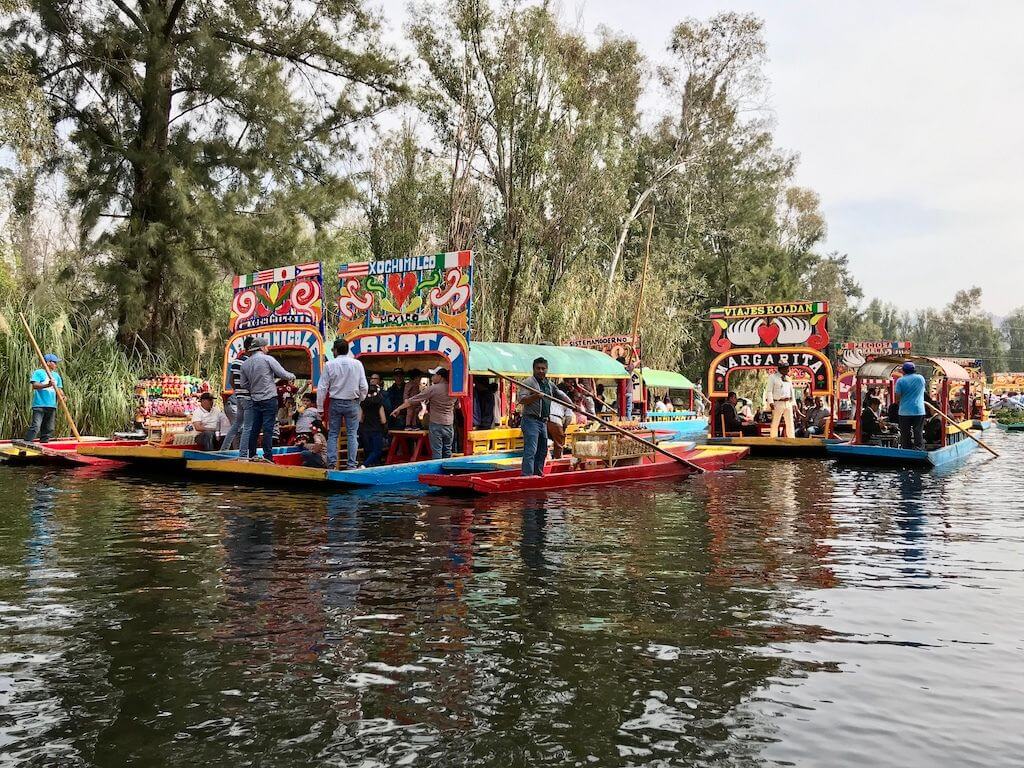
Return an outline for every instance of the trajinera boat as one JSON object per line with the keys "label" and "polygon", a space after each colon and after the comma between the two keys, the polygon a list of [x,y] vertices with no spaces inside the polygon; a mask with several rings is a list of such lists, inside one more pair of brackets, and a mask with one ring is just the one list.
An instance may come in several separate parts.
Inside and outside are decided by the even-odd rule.
{"label": "trajinera boat", "polygon": [[68,466],[112,466],[116,463],[113,459],[81,454],[78,449],[96,446],[107,448],[127,448],[139,445],[139,440],[113,440],[100,437],[82,437],[81,439],[69,438],[59,438],[43,443],[20,440],[10,440],[0,441],[0,459],[11,464],[48,464]]}
{"label": "trajinera boat", "polygon": [[[683,478],[696,472],[722,470],[749,454],[747,448],[724,446],[696,446],[692,443],[668,443],[660,445],[669,455],[657,452],[616,432],[599,431],[572,435],[571,441],[572,458],[549,462],[542,476],[523,476],[518,468],[455,474],[424,474],[419,479],[422,484],[449,492],[478,494],[482,495],[550,490],[642,480]],[[653,438],[653,433],[639,433],[644,437]]]}
{"label": "trajinera boat", "polygon": [[[532,375],[532,359],[544,355],[549,361],[549,377],[586,381],[587,390],[604,384],[621,393],[630,375],[615,359],[593,348],[484,342],[470,338],[473,264],[471,251],[426,256],[347,264],[338,271],[338,323],[335,334],[350,340],[350,353],[362,362],[369,376],[391,377],[397,370],[417,380],[430,368],[440,365],[449,370],[450,393],[460,401],[455,452],[465,454],[461,461],[470,465],[488,456],[496,460],[513,458],[521,452],[521,431],[507,423],[515,401],[513,385],[491,381],[491,369],[517,380]],[[234,277],[228,342],[224,354],[225,396],[231,396],[229,370],[247,337],[260,336],[286,369],[296,374],[301,388],[314,393],[327,358],[322,264],[312,263]],[[426,430],[417,426],[390,430],[391,445],[384,465],[352,470],[303,466],[293,447],[275,448],[273,463],[233,461],[237,453],[199,451],[186,425],[140,446],[88,448],[91,454],[113,457],[129,463],[202,473],[207,477],[243,476],[250,480],[360,486],[415,484],[420,474],[448,471],[455,459],[422,461],[430,455]],[[493,404],[494,418],[485,429],[470,421],[478,404]],[[666,438],[678,433],[675,429],[658,430]],[[282,429],[282,443],[289,438]]]}
{"label": "trajinera boat", "polygon": [[[962,458],[976,450],[978,444],[965,432],[973,426],[968,414],[951,408],[951,402],[962,408],[971,402],[971,376],[960,364],[947,359],[911,355],[878,357],[864,364],[857,370],[855,390],[857,413],[855,437],[851,442],[828,446],[828,455],[841,461],[898,466],[938,467]],[[866,435],[863,422],[864,404],[868,390],[881,401],[883,408],[892,402],[895,383],[902,374],[902,367],[907,361],[915,363],[916,369],[926,380],[930,397],[934,405],[949,418],[948,422],[931,411],[925,416],[935,420],[925,424],[926,450],[901,449],[898,431],[891,431],[876,435]]]}
{"label": "trajinera boat", "polygon": [[1024,431],[1024,422],[1006,422],[997,418],[995,419],[995,423],[999,429],[1006,431]]}
{"label": "trajinera boat", "polygon": [[776,436],[771,434],[769,415],[744,425],[742,431],[731,429],[723,414],[723,408],[729,397],[731,376],[744,372],[773,371],[783,364],[790,366],[795,392],[807,398],[820,398],[834,415],[834,377],[832,364],[826,352],[830,339],[827,328],[828,306],[826,302],[800,300],[770,304],[719,307],[711,310],[712,335],[709,347],[715,355],[709,364],[707,393],[712,405],[709,444],[747,447],[753,455],[800,456],[823,456],[828,445],[840,442],[834,435],[833,418],[826,419],[821,434]]}

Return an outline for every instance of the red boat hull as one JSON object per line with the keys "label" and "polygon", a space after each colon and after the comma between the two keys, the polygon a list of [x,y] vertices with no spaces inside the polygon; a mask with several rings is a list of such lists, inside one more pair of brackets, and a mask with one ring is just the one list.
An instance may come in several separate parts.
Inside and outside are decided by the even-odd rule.
{"label": "red boat hull", "polygon": [[695,448],[668,450],[695,466],[684,464],[656,453],[655,460],[626,466],[585,470],[573,470],[565,463],[548,465],[543,476],[523,477],[518,470],[493,471],[476,474],[446,475],[437,474],[421,475],[419,479],[422,484],[451,491],[486,495],[626,482],[627,481],[685,477],[701,469],[705,471],[719,471],[747,455],[749,449],[723,446],[700,446]]}
{"label": "red boat hull", "polygon": [[139,441],[115,440],[91,440],[57,439],[44,444],[36,443],[18,444],[23,441],[0,440],[0,451],[4,460],[10,463],[21,464],[60,464],[80,466],[111,466],[120,463],[109,459],[78,454],[78,448],[84,446],[124,446],[137,445]]}

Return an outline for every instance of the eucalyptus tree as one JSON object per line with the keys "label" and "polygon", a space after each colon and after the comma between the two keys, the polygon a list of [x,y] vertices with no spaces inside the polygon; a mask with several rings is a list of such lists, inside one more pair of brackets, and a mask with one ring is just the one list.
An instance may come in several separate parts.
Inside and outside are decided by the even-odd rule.
{"label": "eucalyptus tree", "polygon": [[[420,5],[415,11],[410,33],[426,72],[419,103],[433,125],[452,168],[452,215],[463,215],[461,201],[467,189],[477,188],[483,195],[478,242],[483,245],[478,298],[487,326],[484,332],[505,340],[513,335],[529,338],[556,331],[581,304],[595,302],[593,288],[585,296],[564,282],[592,272],[598,275],[615,238],[618,217],[632,176],[642,61],[634,42],[604,34],[593,47],[579,35],[564,31],[548,5],[511,2],[495,8],[485,0]],[[466,235],[461,223],[453,221],[450,231]],[[552,310],[547,319],[541,317],[540,305]]]}

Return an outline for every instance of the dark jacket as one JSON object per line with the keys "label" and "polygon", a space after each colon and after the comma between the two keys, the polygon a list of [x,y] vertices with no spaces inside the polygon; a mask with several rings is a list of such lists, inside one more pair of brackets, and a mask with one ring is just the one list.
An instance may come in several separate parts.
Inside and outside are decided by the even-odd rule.
{"label": "dark jacket", "polygon": [[719,403],[715,427],[721,427],[724,418],[724,428],[726,432],[741,432],[744,426],[737,416],[735,406],[726,400]]}
{"label": "dark jacket", "polygon": [[878,418],[871,409],[865,407],[862,412],[861,417],[861,435],[862,441],[867,442],[876,436],[882,434],[883,430]]}

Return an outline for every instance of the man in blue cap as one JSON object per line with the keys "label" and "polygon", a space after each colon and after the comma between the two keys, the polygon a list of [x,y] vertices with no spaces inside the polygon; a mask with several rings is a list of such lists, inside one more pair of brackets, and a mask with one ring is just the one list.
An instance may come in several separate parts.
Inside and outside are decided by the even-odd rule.
{"label": "man in blue cap", "polygon": [[40,444],[48,442],[53,434],[57,404],[57,394],[54,386],[63,389],[62,377],[55,371],[60,360],[57,355],[50,353],[44,356],[46,369],[40,368],[33,371],[30,377],[30,382],[33,390],[31,422],[25,440],[29,442],[35,441],[38,435]]}
{"label": "man in blue cap", "polygon": [[902,366],[903,376],[897,381],[894,392],[898,410],[901,448],[906,449],[925,450],[923,431],[925,415],[925,395],[927,388],[927,383],[924,377],[916,372],[916,364],[907,360]]}

